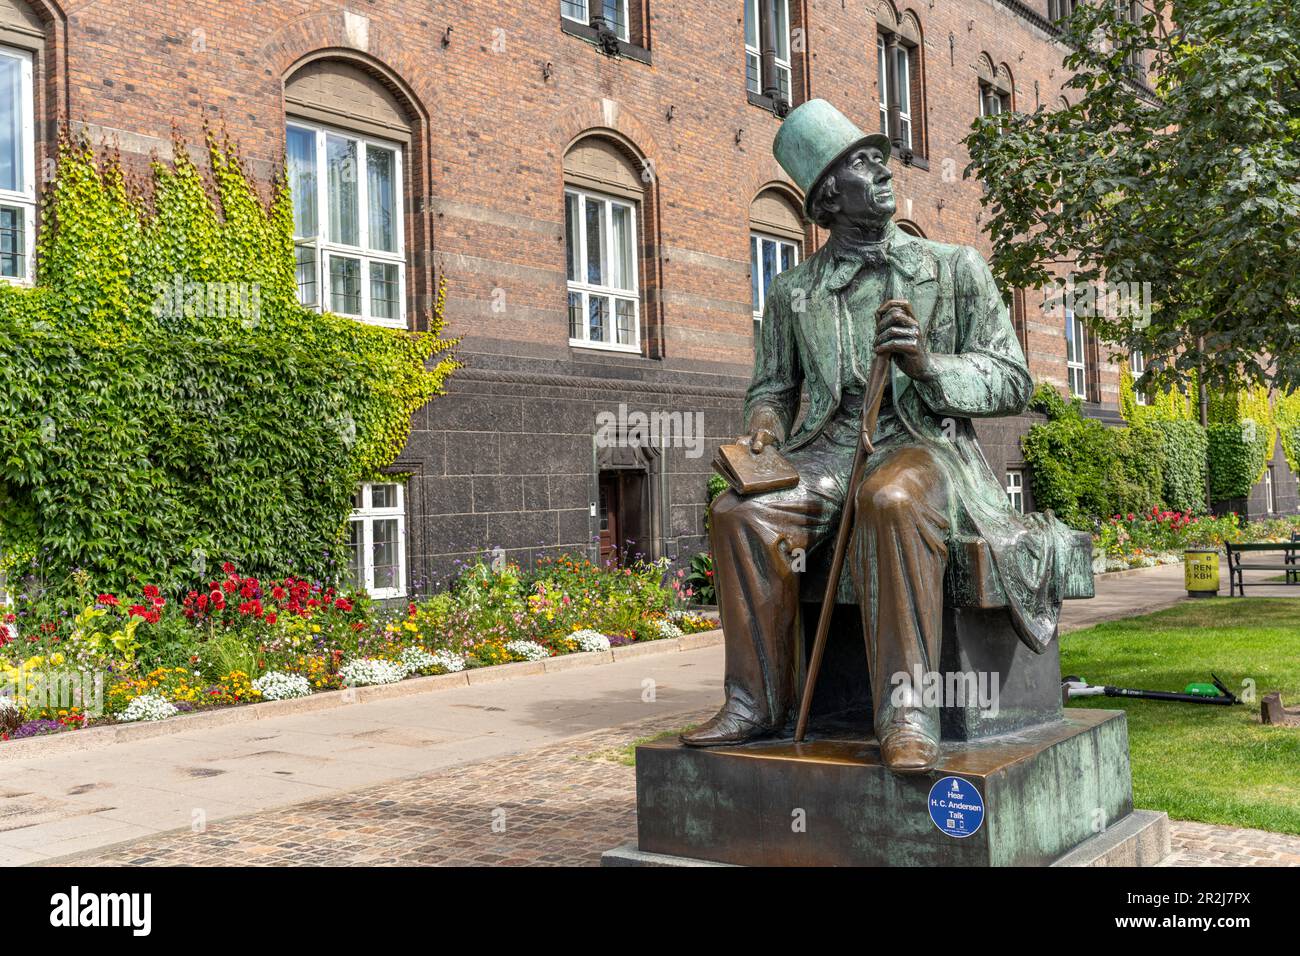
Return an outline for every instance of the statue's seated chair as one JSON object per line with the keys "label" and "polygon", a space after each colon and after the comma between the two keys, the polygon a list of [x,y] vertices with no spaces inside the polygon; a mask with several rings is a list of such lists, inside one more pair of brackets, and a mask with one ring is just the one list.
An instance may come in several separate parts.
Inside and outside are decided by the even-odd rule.
{"label": "statue's seated chair", "polygon": [[[949,561],[945,589],[944,629],[939,667],[941,675],[967,675],[962,686],[965,702],[955,704],[951,695],[940,709],[941,737],[946,741],[966,741],[1009,732],[1061,718],[1059,642],[1055,640],[1040,654],[1029,649],[1016,633],[1007,610],[1007,598],[995,573],[989,548],[981,538],[958,538],[961,554]],[[839,583],[836,604],[812,707],[811,728],[814,733],[851,733],[870,737],[871,695],[859,604],[847,565]],[[800,587],[804,661],[810,654],[828,576],[832,549],[826,546],[812,553]],[[1062,595],[1067,599],[1092,598],[1092,538],[1086,531],[1075,534],[1067,559],[1074,573],[1063,573],[1063,581],[1087,582]],[[997,713],[985,706],[994,680],[997,684]]]}

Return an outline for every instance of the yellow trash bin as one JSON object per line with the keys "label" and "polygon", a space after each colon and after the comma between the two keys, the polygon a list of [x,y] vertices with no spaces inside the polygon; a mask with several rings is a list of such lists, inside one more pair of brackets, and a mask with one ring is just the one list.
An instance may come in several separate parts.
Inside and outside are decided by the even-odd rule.
{"label": "yellow trash bin", "polygon": [[1219,590],[1219,554],[1217,549],[1187,549],[1184,554],[1185,572],[1185,586],[1189,597],[1203,598],[1216,596]]}

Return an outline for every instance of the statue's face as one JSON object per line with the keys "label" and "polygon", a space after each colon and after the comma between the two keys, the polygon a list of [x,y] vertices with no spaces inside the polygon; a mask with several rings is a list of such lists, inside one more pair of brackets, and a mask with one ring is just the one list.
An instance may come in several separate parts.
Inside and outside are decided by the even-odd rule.
{"label": "statue's face", "polygon": [[887,167],[884,154],[878,147],[864,146],[846,155],[835,168],[834,174],[839,193],[837,200],[839,207],[837,218],[840,222],[882,224],[895,213],[896,204],[892,186],[892,174]]}

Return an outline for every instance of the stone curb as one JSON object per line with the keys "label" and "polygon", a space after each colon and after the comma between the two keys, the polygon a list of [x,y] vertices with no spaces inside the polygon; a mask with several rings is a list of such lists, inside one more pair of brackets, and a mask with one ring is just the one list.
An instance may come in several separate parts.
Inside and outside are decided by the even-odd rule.
{"label": "stone curb", "polygon": [[1131,568],[1121,570],[1106,572],[1094,572],[1094,577],[1098,579],[1114,579],[1132,576],[1138,576],[1168,568],[1182,566],[1176,563],[1165,565],[1156,565],[1151,567]]}
{"label": "stone curb", "polygon": [[305,698],[230,706],[215,710],[181,715],[165,720],[98,726],[76,731],[0,743],[0,762],[99,749],[108,745],[336,708],[352,704],[394,699],[457,687],[484,684],[613,663],[643,656],[707,648],[723,643],[722,631],[717,629],[677,639],[665,639],[620,647],[604,652],[581,652],[534,662],[517,662],[472,669],[456,673],[407,679],[394,684],[365,686],[344,690],[320,692]]}

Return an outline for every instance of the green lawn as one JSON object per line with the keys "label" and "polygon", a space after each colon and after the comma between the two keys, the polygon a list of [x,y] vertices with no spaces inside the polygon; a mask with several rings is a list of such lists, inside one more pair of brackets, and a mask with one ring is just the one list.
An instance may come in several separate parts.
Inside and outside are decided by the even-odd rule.
{"label": "green lawn", "polygon": [[1075,699],[1069,706],[1120,709],[1127,711],[1136,807],[1167,811],[1172,818],[1226,824],[1300,834],[1300,727],[1269,727],[1259,723],[1259,697],[1278,689],[1288,707],[1300,704],[1300,598],[1252,598],[1193,600],[1167,610],[1067,634],[1061,638],[1062,674],[1079,675],[1091,683],[1157,690],[1180,690],[1189,682],[1208,682],[1213,671],[1240,697],[1246,680],[1254,680],[1256,697],[1253,703],[1230,707],[1105,698]]}

